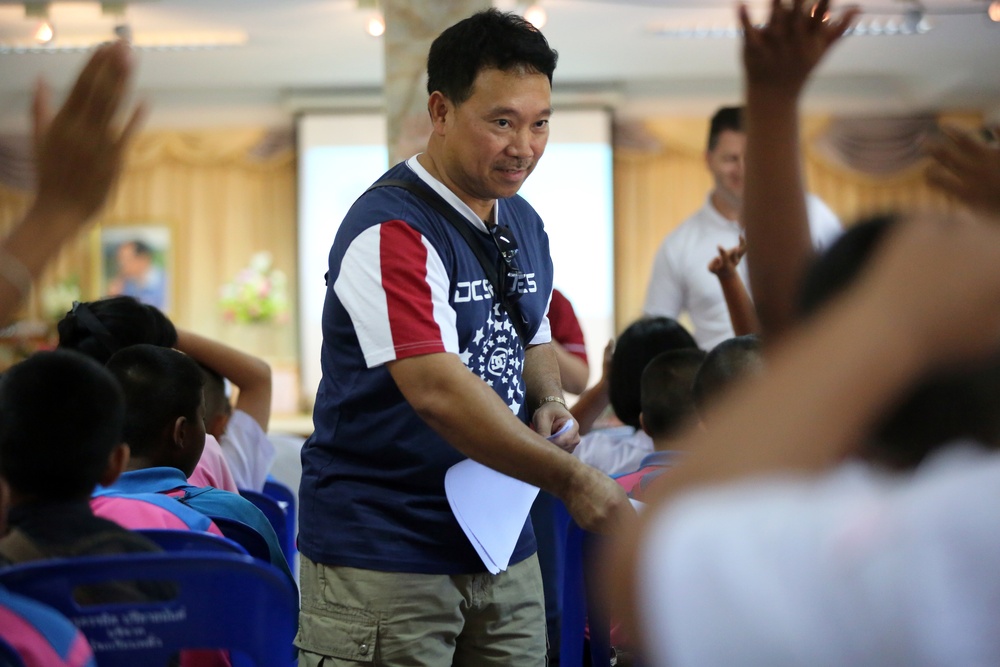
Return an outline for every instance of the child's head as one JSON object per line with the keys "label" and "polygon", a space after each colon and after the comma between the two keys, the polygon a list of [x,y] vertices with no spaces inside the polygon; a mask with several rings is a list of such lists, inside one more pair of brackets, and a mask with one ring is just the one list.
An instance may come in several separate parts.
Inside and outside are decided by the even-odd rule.
{"label": "child's head", "polygon": [[168,466],[178,468],[188,477],[193,472],[201,456],[205,439],[203,380],[199,365],[184,354],[169,348],[143,344],[130,346],[114,354],[108,362],[107,367],[120,384],[125,397],[125,415],[124,440],[129,444],[136,467]]}
{"label": "child's head", "polygon": [[36,354],[7,371],[0,380],[0,474],[18,497],[27,500],[75,500],[89,497],[97,484],[111,482],[105,476],[111,457],[121,448],[124,417],[124,399],[119,385],[109,372],[91,359],[71,351],[53,351]]}
{"label": "child's head", "polygon": [[695,412],[692,388],[694,379],[705,357],[705,353],[699,349],[681,349],[662,353],[653,358],[643,371],[641,379],[641,423],[644,430],[652,438],[657,449],[665,448],[669,441]]}
{"label": "child's head", "polygon": [[129,296],[118,296],[85,303],[76,303],[73,308],[58,324],[59,347],[76,350],[104,364],[117,351],[128,346],[142,343],[172,348],[178,339],[175,327],[165,315],[155,307],[144,304]]}
{"label": "child's head", "polygon": [[232,406],[226,393],[226,382],[222,375],[200,364],[204,382],[205,414],[206,432],[217,439],[221,438],[225,431],[232,413]]}
{"label": "child's head", "polygon": [[[975,367],[948,369],[927,377],[909,392],[891,413],[884,415],[874,437],[862,445],[862,456],[893,468],[910,468],[918,464],[935,449],[957,439],[969,438],[990,446],[1000,445],[1000,358],[994,358]],[[848,288],[890,230],[899,221],[893,216],[883,216],[859,223],[850,229],[816,262],[807,275],[801,299],[801,312],[807,316]]]}
{"label": "child's head", "polygon": [[695,378],[693,388],[694,401],[699,414],[703,420],[707,404],[736,380],[758,374],[762,370],[763,364],[759,338],[753,334],[728,339],[719,344],[709,352]]}
{"label": "child's head", "polygon": [[609,399],[616,416],[624,423],[636,428],[640,427],[639,416],[641,409],[641,376],[646,365],[657,355],[664,352],[681,349],[697,349],[697,345],[687,330],[673,319],[662,317],[643,318],[633,323],[619,336],[616,342],[609,371]]}

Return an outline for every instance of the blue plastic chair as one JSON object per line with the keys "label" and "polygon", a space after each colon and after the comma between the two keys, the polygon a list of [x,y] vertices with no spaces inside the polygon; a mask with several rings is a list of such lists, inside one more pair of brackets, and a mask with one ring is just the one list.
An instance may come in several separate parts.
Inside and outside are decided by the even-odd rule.
{"label": "blue plastic chair", "polygon": [[297,532],[297,499],[295,493],[286,485],[269,476],[265,482],[263,490],[264,495],[271,497],[279,504],[285,512],[287,519],[289,542],[295,552],[297,552],[296,540]]}
{"label": "blue plastic chair", "polygon": [[[100,667],[124,667],[165,665],[181,649],[225,649],[231,652],[234,663],[267,667],[292,665],[294,658],[293,640],[297,629],[298,596],[294,586],[282,572],[247,555],[195,553],[144,553],[135,554],[50,560],[13,566],[0,572],[0,582],[10,590],[48,604],[68,617],[86,635]],[[161,600],[106,603],[82,606],[74,598],[74,590],[82,585],[123,581],[169,583],[176,589],[176,598]]]}
{"label": "blue plastic chair", "polygon": [[251,526],[232,518],[211,516],[211,518],[226,538],[230,539],[244,548],[249,555],[270,564],[270,550],[264,537]]}
{"label": "blue plastic chair", "polygon": [[248,554],[247,550],[241,545],[229,538],[201,531],[161,529],[140,529],[133,531],[144,536],[165,551],[176,552],[185,552],[189,551],[225,553]]}
{"label": "blue plastic chair", "polygon": [[250,502],[263,513],[274,530],[283,554],[290,565],[295,562],[294,528],[289,527],[287,511],[275,499],[263,493],[249,490],[239,490],[240,495]]}
{"label": "blue plastic chair", "polygon": [[565,522],[566,530],[565,557],[563,576],[562,620],[560,648],[560,664],[566,667],[581,667],[584,663],[585,631],[589,622],[589,653],[593,667],[609,667],[611,659],[610,634],[610,619],[594,591],[597,587],[592,584],[595,574],[591,566],[600,542],[600,536],[585,531],[572,520],[561,503],[557,503],[557,523]]}

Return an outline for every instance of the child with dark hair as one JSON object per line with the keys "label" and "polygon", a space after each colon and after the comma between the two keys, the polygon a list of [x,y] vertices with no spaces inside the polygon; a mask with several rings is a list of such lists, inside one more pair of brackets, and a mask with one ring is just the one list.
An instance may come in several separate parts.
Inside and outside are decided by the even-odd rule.
{"label": "child with dark hair", "polygon": [[124,441],[131,447],[132,457],[125,472],[103,492],[109,495],[126,495],[134,493],[157,493],[169,496],[209,517],[223,517],[245,523],[262,535],[268,544],[271,563],[292,577],[273,529],[263,514],[250,502],[238,495],[209,487],[196,487],[187,481],[198,460],[205,443],[205,413],[202,372],[196,362],[180,351],[149,345],[134,345],[118,352],[109,359],[107,367],[120,384],[125,397]]}
{"label": "child with dark hair", "polygon": [[177,332],[172,322],[156,307],[144,304],[129,296],[116,296],[85,303],[75,302],[72,309],[57,325],[60,348],[72,349],[88,356],[103,364],[118,350],[128,346],[142,343],[174,348],[177,342]]}
{"label": "child with dark hair", "polygon": [[[581,431],[585,433],[574,453],[580,460],[611,475],[631,472],[637,468],[645,456],[653,451],[653,441],[641,428],[639,416],[641,412],[641,376],[646,365],[660,353],[682,349],[698,350],[693,338],[682,325],[672,319],[664,317],[638,319],[624,331],[616,342],[607,374],[596,387],[587,392],[603,393],[617,417],[626,426],[586,432],[587,424],[581,423]],[[574,407],[575,416],[579,411]]]}
{"label": "child with dark hair", "polygon": [[653,358],[643,371],[641,378],[641,390],[642,410],[640,414],[640,421],[643,431],[652,439],[654,451],[644,457],[635,471],[616,477],[616,481],[634,498],[642,500],[644,488],[671,464],[675,453],[674,441],[683,428],[696,414],[693,388],[694,380],[706,357],[705,353],[698,349],[682,349],[662,353]]}
{"label": "child with dark hair", "polygon": [[230,410],[223,391],[220,395],[217,382],[209,387],[213,392],[208,398],[215,409],[207,415],[209,437],[191,480],[192,484],[235,492],[239,489],[261,490],[275,456],[275,448],[266,436],[271,406],[271,369],[264,361],[219,342],[176,328],[161,311],[127,296],[119,296],[86,303],[77,303],[59,324],[60,346],[78,350],[104,363],[118,350],[141,343],[178,349],[192,357],[204,367],[232,382],[239,390],[236,410]]}
{"label": "child with dark hair", "polygon": [[750,334],[729,339],[719,344],[708,353],[695,378],[693,386],[693,396],[698,415],[704,416],[708,402],[737,380],[758,374],[762,368],[763,362],[760,340],[757,335]]}
{"label": "child with dark hair", "polygon": [[[266,434],[270,417],[272,390],[271,368],[264,360],[214,340],[180,329],[176,347],[199,363],[203,371],[206,412],[206,431],[218,441],[230,472],[238,488],[261,491],[276,456],[275,447]],[[235,406],[231,404],[226,392],[227,380],[238,390]]]}
{"label": "child with dark hair", "polygon": [[46,558],[113,553],[156,551],[154,544],[113,522],[94,515],[88,502],[96,485],[112,483],[128,459],[128,450],[120,444],[125,409],[122,394],[115,379],[97,363],[77,353],[59,351],[38,353],[8,370],[0,380],[0,475],[11,489],[10,532],[0,540],[0,562],[15,563]]}

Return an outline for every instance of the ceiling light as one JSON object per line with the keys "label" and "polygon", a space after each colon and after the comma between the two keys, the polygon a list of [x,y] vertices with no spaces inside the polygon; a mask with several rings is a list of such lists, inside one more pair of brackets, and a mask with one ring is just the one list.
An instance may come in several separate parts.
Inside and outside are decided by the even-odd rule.
{"label": "ceiling light", "polygon": [[991,2],[987,10],[988,15],[991,20],[995,22],[1000,22],[1000,0],[995,0]]}
{"label": "ceiling light", "polygon": [[539,30],[543,28],[547,21],[547,14],[540,4],[534,4],[525,11],[523,16],[526,21]]}
{"label": "ceiling light", "polygon": [[40,22],[33,35],[35,41],[41,45],[47,45],[51,43],[55,36],[54,28],[51,22],[47,19]]}
{"label": "ceiling light", "polygon": [[367,33],[373,37],[380,37],[385,33],[386,27],[385,21],[381,12],[375,12],[369,19],[366,26]]}

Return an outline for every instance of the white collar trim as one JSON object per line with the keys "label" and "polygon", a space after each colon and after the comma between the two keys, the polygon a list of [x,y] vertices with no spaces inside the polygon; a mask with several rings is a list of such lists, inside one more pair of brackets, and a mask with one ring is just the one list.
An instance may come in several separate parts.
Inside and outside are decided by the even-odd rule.
{"label": "white collar trim", "polygon": [[[430,174],[419,162],[416,154],[406,161],[406,165],[423,181],[469,221],[471,225],[481,232],[488,233],[486,225],[473,210],[445,185]],[[499,216],[499,200],[496,200],[494,208],[494,222],[498,222]]]}

